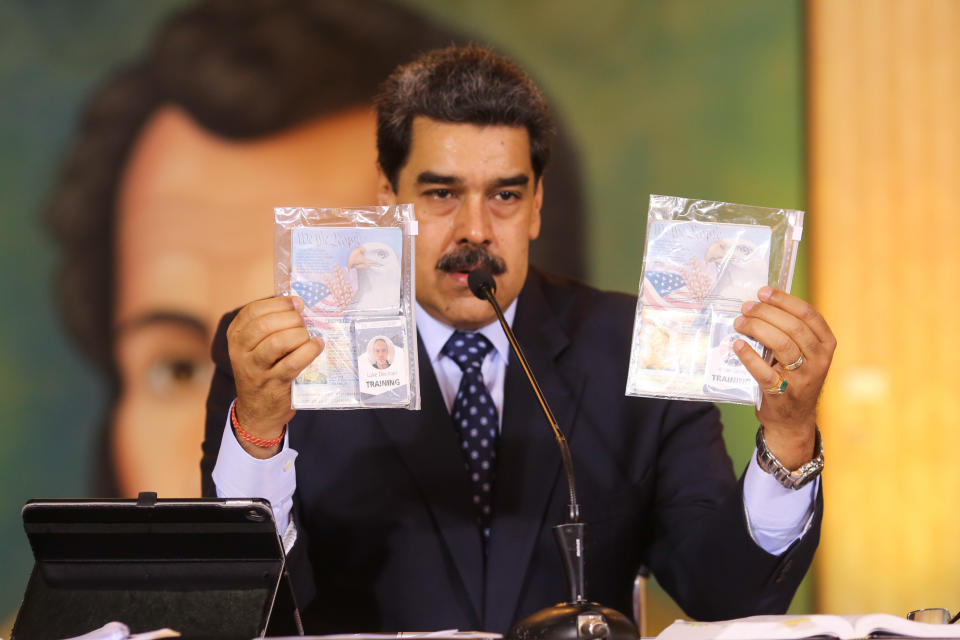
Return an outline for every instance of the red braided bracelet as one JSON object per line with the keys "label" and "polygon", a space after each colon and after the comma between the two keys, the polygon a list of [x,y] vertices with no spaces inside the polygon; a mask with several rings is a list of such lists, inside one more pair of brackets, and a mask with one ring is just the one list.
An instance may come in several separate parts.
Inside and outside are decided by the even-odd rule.
{"label": "red braided bracelet", "polygon": [[272,439],[263,439],[252,435],[245,431],[240,425],[236,416],[236,402],[234,402],[231,408],[230,416],[232,426],[236,433],[240,438],[257,446],[266,448],[270,448],[280,444],[285,434],[286,426],[285,424],[278,438]]}

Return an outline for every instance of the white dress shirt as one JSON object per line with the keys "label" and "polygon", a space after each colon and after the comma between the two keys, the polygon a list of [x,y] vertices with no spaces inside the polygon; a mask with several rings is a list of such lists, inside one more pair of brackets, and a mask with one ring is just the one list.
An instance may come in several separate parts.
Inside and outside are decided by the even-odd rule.
{"label": "white dress shirt", "polygon": [[[289,516],[296,487],[295,464],[297,452],[289,447],[288,438],[284,438],[282,450],[274,457],[262,461],[249,455],[238,443],[228,416],[213,477],[219,497],[264,497],[271,502],[279,533],[283,535],[285,549],[291,547],[297,533]],[[756,543],[768,553],[779,555],[806,532],[812,522],[814,499],[819,488],[819,478],[800,490],[785,489],[769,474],[760,469],[754,454],[745,473],[744,482],[744,504],[749,530]],[[455,329],[433,318],[417,304],[418,337],[426,351],[448,410],[453,404],[462,376],[459,366],[441,353],[443,347]],[[498,415],[503,416],[504,381],[510,348],[508,341],[497,320],[479,330],[494,346],[482,362],[482,375],[498,411]],[[516,310],[516,300],[503,313],[512,326]]]}

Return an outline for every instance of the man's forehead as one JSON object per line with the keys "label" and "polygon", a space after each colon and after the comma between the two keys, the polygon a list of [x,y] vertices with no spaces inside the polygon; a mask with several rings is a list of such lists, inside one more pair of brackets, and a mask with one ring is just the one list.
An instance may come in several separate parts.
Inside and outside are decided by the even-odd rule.
{"label": "man's forehead", "polygon": [[499,132],[507,132],[511,135],[522,137],[529,151],[529,133],[526,127],[521,125],[495,124],[482,124],[467,122],[455,122],[439,120],[422,115],[414,116],[411,128],[411,145],[426,136],[441,133],[471,135],[495,134]]}
{"label": "man's forehead", "polygon": [[480,172],[492,179],[510,180],[510,184],[524,183],[520,176],[527,176],[526,183],[532,179],[533,172],[530,155],[530,141],[526,127],[496,124],[484,125],[438,121],[424,116],[416,116],[411,129],[410,152],[406,168],[413,169],[412,179],[418,182],[452,182],[467,179],[466,173]]}

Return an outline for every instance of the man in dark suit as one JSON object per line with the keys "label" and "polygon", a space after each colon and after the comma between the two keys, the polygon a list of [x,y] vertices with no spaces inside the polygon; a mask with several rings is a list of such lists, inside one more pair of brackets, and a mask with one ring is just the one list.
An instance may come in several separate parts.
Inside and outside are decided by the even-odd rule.
{"label": "man in dark suit", "polygon": [[737,329],[771,347],[779,363],[771,367],[740,341],[734,349],[767,394],[757,416],[763,425],[763,468],[753,461],[738,484],[723,444],[717,409],[709,404],[624,397],[635,298],[602,292],[528,268],[528,243],[538,236],[551,124],[543,96],[517,66],[481,48],[454,48],[433,52],[393,73],[377,101],[381,203],[414,202],[419,223],[416,268],[422,411],[293,412],[290,408],[290,382],[324,347],[304,329],[299,299],[282,297],[254,302],[223,319],[213,349],[217,368],[209,400],[203,467],[206,493],[270,497],[290,555],[310,631],[481,628],[503,632],[517,619],[565,598],[566,587],[550,528],[564,518],[567,496],[552,435],[519,366],[511,366],[508,346],[489,306],[468,292],[466,272],[483,265],[495,275],[498,295],[570,443],[588,532],[587,595],[610,606],[628,611],[633,574],[645,562],[690,616],[705,619],[784,611],[808,566],[820,534],[819,480],[806,483],[819,447],[814,408],[836,344],[824,320],[807,303],[779,291],[762,288],[757,302],[745,304]]}

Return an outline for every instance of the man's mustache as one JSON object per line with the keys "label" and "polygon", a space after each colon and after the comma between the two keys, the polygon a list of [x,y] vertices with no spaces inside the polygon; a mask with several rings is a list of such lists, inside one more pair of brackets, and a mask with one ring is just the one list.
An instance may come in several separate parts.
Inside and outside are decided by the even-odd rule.
{"label": "man's mustache", "polygon": [[440,257],[435,269],[449,273],[466,272],[478,267],[483,267],[493,275],[499,275],[505,273],[506,265],[503,259],[491,254],[483,245],[463,245]]}

